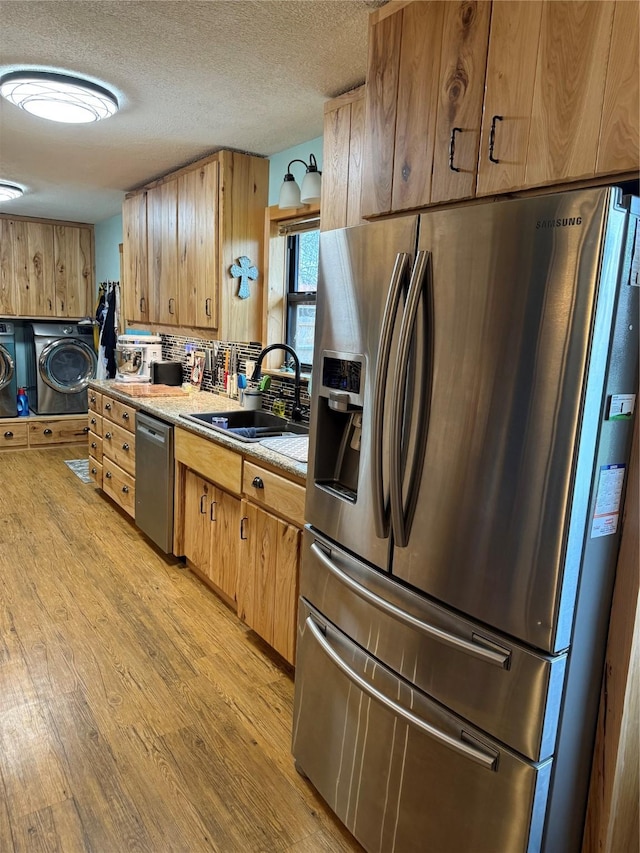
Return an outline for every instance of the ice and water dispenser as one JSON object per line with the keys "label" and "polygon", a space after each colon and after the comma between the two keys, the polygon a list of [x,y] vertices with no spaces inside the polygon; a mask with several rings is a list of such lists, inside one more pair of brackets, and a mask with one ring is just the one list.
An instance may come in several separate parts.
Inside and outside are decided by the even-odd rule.
{"label": "ice and water dispenser", "polygon": [[323,350],[321,366],[321,383],[317,393],[317,436],[322,438],[316,441],[314,468],[314,477],[316,485],[352,502],[356,500],[358,487],[364,394],[365,360],[364,355]]}

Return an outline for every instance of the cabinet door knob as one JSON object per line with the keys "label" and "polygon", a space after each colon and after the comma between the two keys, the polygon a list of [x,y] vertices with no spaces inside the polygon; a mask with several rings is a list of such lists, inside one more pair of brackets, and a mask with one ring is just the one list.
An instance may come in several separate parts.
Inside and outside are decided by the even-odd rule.
{"label": "cabinet door knob", "polygon": [[496,123],[503,120],[503,116],[499,115],[494,115],[492,118],[489,141],[489,159],[491,163],[497,164],[501,161],[494,157],[495,137],[496,133]]}
{"label": "cabinet door knob", "polygon": [[112,477],[112,473],[108,471],[105,473],[105,477],[108,479],[111,479]]}
{"label": "cabinet door knob", "polygon": [[129,415],[127,412],[123,412],[122,415],[123,420],[127,421],[128,419],[129,421]]}
{"label": "cabinet door knob", "polygon": [[87,434],[89,431],[89,427],[87,426],[83,428],[83,433]]}
{"label": "cabinet door knob", "polygon": [[94,404],[96,402],[96,398],[95,395],[92,395],[89,399],[90,403]]}
{"label": "cabinet door knob", "polygon": [[112,438],[112,434],[110,432],[106,432],[104,438],[108,440],[109,440]]}
{"label": "cabinet door knob", "polygon": [[91,443],[91,448],[94,449],[98,448],[97,447],[96,441]]}
{"label": "cabinet door knob", "polygon": [[4,437],[8,439],[12,438],[14,435],[12,431],[7,431],[4,433]]}
{"label": "cabinet door knob", "polygon": [[129,451],[130,447],[128,443],[124,443],[122,446],[122,449],[125,451]]}
{"label": "cabinet door knob", "polygon": [[253,480],[252,482],[252,486],[257,489],[264,489],[264,483],[262,479],[260,477],[256,476]]}
{"label": "cabinet door knob", "polygon": [[52,430],[48,428],[45,428],[43,432],[43,433],[45,436],[49,436],[53,434]]}
{"label": "cabinet door knob", "polygon": [[122,488],[122,492],[126,494],[129,492],[129,487],[125,485]]}
{"label": "cabinet door knob", "polygon": [[455,143],[456,133],[461,133],[463,128],[454,127],[451,134],[449,154],[449,166],[451,170],[456,172],[460,172],[460,168],[459,168],[454,165],[455,151]]}
{"label": "cabinet door knob", "polygon": [[105,409],[110,411],[112,407],[110,402],[105,404]]}
{"label": "cabinet door knob", "polygon": [[97,474],[97,469],[94,467],[91,468],[91,472],[93,475]]}
{"label": "cabinet door knob", "polygon": [[96,418],[91,418],[90,424],[95,425],[97,422]]}

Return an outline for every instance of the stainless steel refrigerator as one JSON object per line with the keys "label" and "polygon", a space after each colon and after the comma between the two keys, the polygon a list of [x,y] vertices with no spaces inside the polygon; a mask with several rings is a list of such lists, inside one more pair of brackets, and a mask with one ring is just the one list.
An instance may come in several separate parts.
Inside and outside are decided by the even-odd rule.
{"label": "stainless steel refrigerator", "polygon": [[301,571],[293,742],[296,764],[367,851],[406,853],[572,853],[580,848],[638,382],[638,200],[614,188],[597,188],[534,198],[471,204],[321,234],[305,539]]}

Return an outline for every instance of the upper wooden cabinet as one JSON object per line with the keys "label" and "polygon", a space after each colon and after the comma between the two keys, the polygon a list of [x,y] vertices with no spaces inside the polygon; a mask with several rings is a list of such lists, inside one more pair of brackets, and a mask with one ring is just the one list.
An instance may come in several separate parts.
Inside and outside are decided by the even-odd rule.
{"label": "upper wooden cabinet", "polygon": [[325,102],[324,113],[323,159],[323,183],[321,201],[320,226],[322,231],[361,224],[360,201],[363,153],[365,101],[365,85]]}
{"label": "upper wooden cabinet", "polygon": [[94,314],[94,292],[93,227],[1,216],[0,221],[0,315],[40,318],[80,318]]}
{"label": "upper wooden cabinet", "polygon": [[[228,151],[221,151],[197,163],[173,173],[138,192],[128,195],[123,208],[124,241],[123,252],[126,319],[150,324],[205,328],[211,331],[214,337],[242,341],[260,339],[262,269],[257,280],[250,283],[250,298],[239,299],[239,281],[230,274],[230,267],[245,255],[259,268],[264,246],[264,212],[268,198],[268,160]],[[145,257],[147,274],[145,283],[144,266]]]}
{"label": "upper wooden cabinet", "polygon": [[632,172],[639,168],[638,143],[638,3],[625,0],[593,2],[434,2],[390,3],[371,14],[361,215],[373,216],[452,200]]}

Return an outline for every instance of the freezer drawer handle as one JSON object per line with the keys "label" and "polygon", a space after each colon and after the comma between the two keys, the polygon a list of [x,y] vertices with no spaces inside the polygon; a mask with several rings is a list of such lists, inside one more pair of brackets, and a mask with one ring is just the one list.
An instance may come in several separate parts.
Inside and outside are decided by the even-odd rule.
{"label": "freezer drawer handle", "polygon": [[397,716],[435,740],[466,758],[478,763],[486,769],[495,771],[497,769],[498,753],[486,753],[463,742],[449,735],[426,722],[386,696],[351,669],[327,641],[320,628],[309,615],[306,620],[306,626],[321,648],[342,673],[364,693],[381,704]]}
{"label": "freezer drawer handle", "polygon": [[356,581],[338,567],[315,542],[311,546],[311,550],[333,576],[361,598],[367,601],[378,609],[411,628],[419,631],[431,638],[463,653],[468,654],[507,670],[510,665],[510,653],[494,650],[449,633],[417,618],[397,607],[390,602],[385,600]]}

